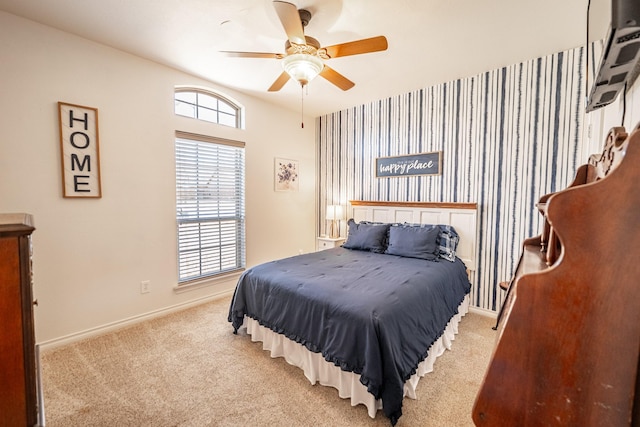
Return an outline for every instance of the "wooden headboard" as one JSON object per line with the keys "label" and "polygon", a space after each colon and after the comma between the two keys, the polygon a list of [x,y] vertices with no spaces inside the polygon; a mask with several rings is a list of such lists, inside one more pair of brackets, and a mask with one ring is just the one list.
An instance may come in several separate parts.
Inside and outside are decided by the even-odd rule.
{"label": "wooden headboard", "polygon": [[456,253],[459,258],[463,261],[469,270],[475,272],[477,268],[476,256],[477,240],[477,203],[445,203],[423,202],[396,202],[364,201],[350,200],[352,209],[351,216],[356,222],[363,221],[368,221],[390,223],[400,223],[443,224],[452,225],[460,236],[460,241]]}

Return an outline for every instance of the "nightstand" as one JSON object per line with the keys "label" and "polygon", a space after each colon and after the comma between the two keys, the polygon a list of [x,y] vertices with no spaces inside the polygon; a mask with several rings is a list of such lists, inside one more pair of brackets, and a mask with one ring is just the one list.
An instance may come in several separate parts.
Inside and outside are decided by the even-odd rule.
{"label": "nightstand", "polygon": [[342,237],[335,238],[325,237],[327,236],[322,236],[317,238],[316,250],[319,251],[328,249],[338,247],[344,243],[346,239]]}

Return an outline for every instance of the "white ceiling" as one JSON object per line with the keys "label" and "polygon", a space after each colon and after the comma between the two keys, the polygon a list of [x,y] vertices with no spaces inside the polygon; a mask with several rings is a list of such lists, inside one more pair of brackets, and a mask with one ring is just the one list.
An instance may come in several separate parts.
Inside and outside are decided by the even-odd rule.
{"label": "white ceiling", "polygon": [[[304,31],[325,46],[381,35],[388,37],[388,51],[332,59],[327,64],[357,84],[345,93],[320,77],[309,84],[304,97],[304,114],[317,116],[456,79],[583,45],[586,38],[587,0],[290,0],[297,6],[308,10],[314,15]],[[285,34],[270,0],[0,0],[0,9],[178,69],[296,111],[300,111],[301,89],[297,83],[289,81],[280,92],[272,93],[266,91],[282,71],[280,61],[273,59],[230,58],[219,54],[220,50],[284,53]],[[592,39],[602,38],[606,33],[608,18],[608,0],[591,0]]]}

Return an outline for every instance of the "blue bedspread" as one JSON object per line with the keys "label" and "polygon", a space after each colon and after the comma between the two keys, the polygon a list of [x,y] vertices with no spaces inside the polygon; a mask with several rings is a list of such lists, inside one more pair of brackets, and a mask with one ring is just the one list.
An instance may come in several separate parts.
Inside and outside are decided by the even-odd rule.
{"label": "blue bedspread", "polygon": [[260,324],[306,346],[310,351],[323,353],[324,358],[345,370],[360,374],[360,380],[376,398],[381,398],[385,415],[395,424],[402,413],[403,383],[415,373],[418,364],[427,356],[428,349],[441,335],[470,288],[465,266],[458,258],[455,262],[443,260],[437,262],[347,249],[340,247],[275,261],[256,266],[244,272],[238,282],[230,308],[228,321],[232,322],[235,332],[241,326],[245,315],[257,320]]}

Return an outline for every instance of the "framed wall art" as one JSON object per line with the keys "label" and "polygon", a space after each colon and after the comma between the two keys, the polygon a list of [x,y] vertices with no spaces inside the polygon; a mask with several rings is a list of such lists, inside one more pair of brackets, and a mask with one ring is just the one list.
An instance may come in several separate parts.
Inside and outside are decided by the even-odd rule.
{"label": "framed wall art", "polygon": [[275,191],[299,191],[299,162],[295,160],[279,158],[275,158],[274,167]]}
{"label": "framed wall art", "polygon": [[101,198],[98,122],[98,110],[94,108],[58,102],[62,170],[63,194],[64,198]]}

